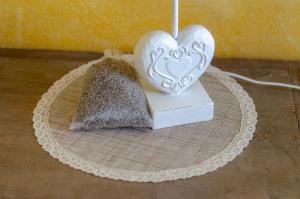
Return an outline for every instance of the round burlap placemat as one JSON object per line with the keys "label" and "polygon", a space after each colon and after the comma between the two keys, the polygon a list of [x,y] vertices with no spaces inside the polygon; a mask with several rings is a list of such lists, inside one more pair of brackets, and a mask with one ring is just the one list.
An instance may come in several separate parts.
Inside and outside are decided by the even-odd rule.
{"label": "round burlap placemat", "polygon": [[129,129],[123,128],[110,130],[106,129],[88,132],[76,132],[68,129],[78,102],[80,90],[83,82],[83,78],[87,68],[99,60],[95,60],[72,71],[56,82],[42,97],[34,111],[33,124],[38,142],[51,156],[72,167],[93,174],[97,176],[120,180],[140,182],[159,182],[187,178],[201,175],[219,168],[235,158],[251,140],[255,131],[257,113],[253,101],[238,83],[213,66],[210,67],[200,80],[215,103],[214,119],[210,121],[158,130],[144,129]]}

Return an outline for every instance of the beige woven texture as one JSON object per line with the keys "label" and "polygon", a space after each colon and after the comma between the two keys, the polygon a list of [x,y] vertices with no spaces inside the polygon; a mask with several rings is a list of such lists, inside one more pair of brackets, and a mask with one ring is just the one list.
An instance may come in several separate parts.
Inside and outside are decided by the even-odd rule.
{"label": "beige woven texture", "polygon": [[209,75],[205,75],[202,79],[203,84],[208,91],[215,104],[215,115],[212,121],[176,127],[157,130],[153,131],[148,129],[141,130],[125,129],[105,130],[86,132],[74,132],[67,130],[75,110],[78,97],[82,83],[82,77],[73,83],[61,93],[51,108],[49,121],[52,132],[56,140],[68,150],[86,159],[111,168],[120,168],[128,170],[143,171],[152,171],[165,170],[185,167],[198,164],[213,155],[222,151],[232,140],[239,131],[241,124],[241,113],[237,99],[229,92],[227,88]]}
{"label": "beige woven texture", "polygon": [[[213,70],[212,75],[207,73],[201,77],[201,81],[214,102],[215,106],[214,119],[208,122],[199,123],[157,130],[145,129],[108,129],[86,132],[79,132],[68,130],[71,121],[75,111],[83,81],[83,74],[71,81],[69,85],[59,92],[53,102],[49,107],[48,124],[48,129],[42,133],[45,128],[39,129],[43,124],[36,121],[39,116],[36,109],[34,122],[36,123],[36,135],[43,146],[50,154],[71,166],[99,176],[131,181],[156,182],[200,175],[222,166],[239,154],[248,143],[252,136],[255,129],[256,115],[254,104],[245,91],[233,80],[218,76],[219,70]],[[250,107],[244,107],[244,114],[241,108],[241,102]],[[226,87],[223,81],[228,81]],[[40,103],[37,108],[44,105]],[[43,137],[45,133],[50,135]],[[243,98],[243,94],[247,95]]]}

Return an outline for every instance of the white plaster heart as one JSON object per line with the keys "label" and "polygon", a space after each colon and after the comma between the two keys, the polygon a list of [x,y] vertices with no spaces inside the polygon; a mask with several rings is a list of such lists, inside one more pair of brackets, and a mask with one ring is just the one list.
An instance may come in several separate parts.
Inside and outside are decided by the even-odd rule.
{"label": "white plaster heart", "polygon": [[142,37],[136,46],[134,52],[134,64],[139,74],[156,88],[164,92],[175,95],[179,94],[194,83],[205,71],[212,60],[215,48],[215,45],[213,37],[207,29],[198,25],[193,25],[188,27],[187,27],[180,32],[176,40],[168,33],[161,31],[157,31],[151,32]]}

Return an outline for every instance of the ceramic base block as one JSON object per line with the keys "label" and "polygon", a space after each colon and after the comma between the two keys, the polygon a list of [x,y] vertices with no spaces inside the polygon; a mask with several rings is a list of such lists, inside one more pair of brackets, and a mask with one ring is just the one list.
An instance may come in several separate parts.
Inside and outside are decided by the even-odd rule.
{"label": "ceramic base block", "polygon": [[207,121],[213,119],[214,108],[214,104],[213,102],[200,82],[201,81],[196,81],[192,86],[177,96],[168,95],[161,92],[157,90],[143,80],[140,80],[144,90],[148,105],[150,111],[153,119],[153,129],[157,129],[175,126],[193,123]]}

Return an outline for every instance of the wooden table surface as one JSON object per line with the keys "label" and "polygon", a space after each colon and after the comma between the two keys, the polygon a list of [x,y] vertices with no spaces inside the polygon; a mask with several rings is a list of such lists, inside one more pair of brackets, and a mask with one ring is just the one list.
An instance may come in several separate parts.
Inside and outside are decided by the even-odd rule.
{"label": "wooden table surface", "polygon": [[[99,58],[102,54],[92,53],[60,52],[0,49],[0,198],[73,198],[120,198],[124,199],[131,198],[139,199],[158,198],[165,199],[190,198],[194,199],[223,198],[275,199],[280,198],[289,199],[300,198],[300,133],[299,129],[300,107],[300,92],[290,89],[259,86],[244,82],[240,82],[249,93],[257,107],[258,117],[257,129],[253,139],[243,153],[225,166],[206,175],[185,180],[159,183],[131,183],[100,178],[69,167],[49,156],[36,141],[32,125],[33,110],[41,96],[53,83],[69,71],[88,61]],[[259,80],[276,81],[300,84],[300,62],[293,62],[235,59],[214,59],[213,64],[224,70],[236,72]]]}

